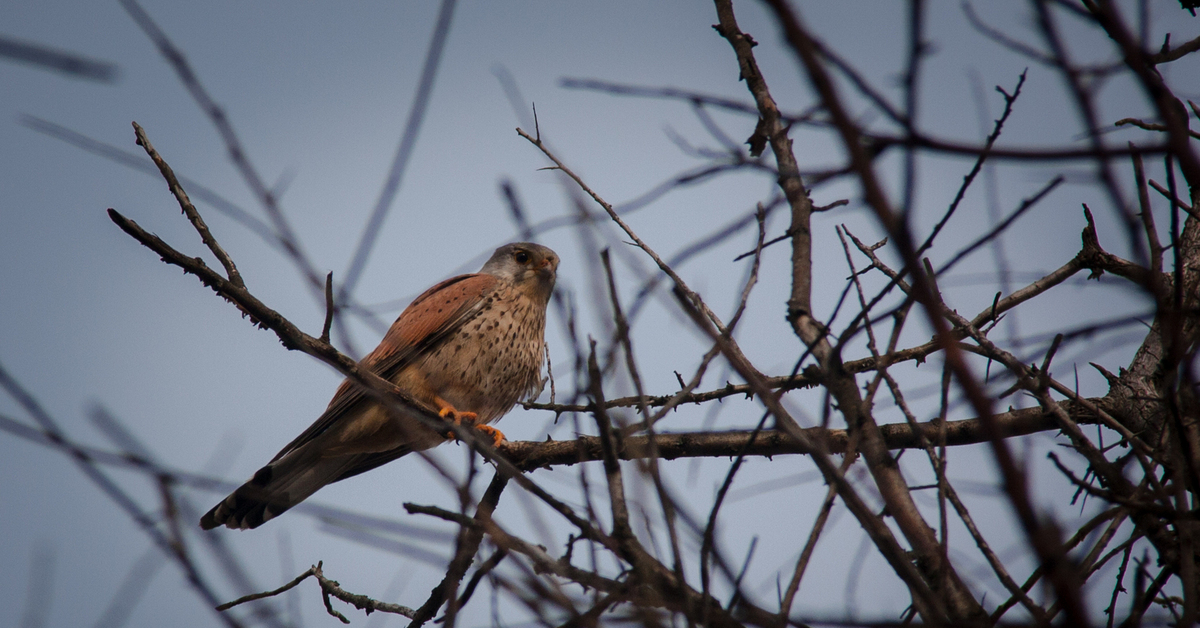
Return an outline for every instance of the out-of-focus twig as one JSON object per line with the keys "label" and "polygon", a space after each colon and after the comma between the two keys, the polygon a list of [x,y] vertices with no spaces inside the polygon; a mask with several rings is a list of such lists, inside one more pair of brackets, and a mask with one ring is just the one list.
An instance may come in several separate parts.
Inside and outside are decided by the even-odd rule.
{"label": "out-of-focus twig", "polygon": [[42,68],[57,71],[72,77],[87,79],[105,83],[113,83],[119,74],[117,65],[111,62],[93,59],[77,53],[55,49],[39,44],[18,41],[5,37],[0,37],[0,58],[26,63]]}

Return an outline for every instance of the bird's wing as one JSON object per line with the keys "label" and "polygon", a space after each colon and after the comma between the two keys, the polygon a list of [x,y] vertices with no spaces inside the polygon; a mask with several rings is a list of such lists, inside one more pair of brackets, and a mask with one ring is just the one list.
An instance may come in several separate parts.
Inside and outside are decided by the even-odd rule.
{"label": "bird's wing", "polygon": [[[469,274],[450,278],[432,287],[418,297],[406,308],[392,325],[378,346],[360,362],[362,366],[387,380],[412,362],[418,356],[436,346],[448,336],[479,313],[485,304],[487,295],[494,291],[500,280],[491,274]],[[272,462],[311,441],[341,420],[347,411],[367,394],[362,388],[348,379],[341,384],[326,410],[313,424],[286,446],[273,458]],[[395,454],[367,468],[372,468],[403,454],[406,450]],[[394,452],[380,452],[371,456],[383,457]]]}

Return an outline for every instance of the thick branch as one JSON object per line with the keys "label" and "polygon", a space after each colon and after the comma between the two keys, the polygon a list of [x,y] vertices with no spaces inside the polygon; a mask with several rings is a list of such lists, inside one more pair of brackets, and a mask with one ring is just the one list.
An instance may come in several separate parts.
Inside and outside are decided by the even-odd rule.
{"label": "thick branch", "polygon": [[757,155],[769,143],[778,168],[778,184],[787,199],[793,214],[789,231],[793,242],[792,263],[793,287],[788,303],[789,318],[811,312],[811,243],[810,220],[812,204],[804,187],[788,133],[791,124],[784,120],[759,69],[752,50],[757,44],[751,36],[739,30],[734,14],[731,0],[716,0],[716,7],[719,24],[713,27],[733,48],[736,54],[742,79],[755,100],[760,118],[754,133],[747,142],[751,147],[751,155]]}
{"label": "thick branch", "polygon": [[[626,436],[619,441],[615,456],[624,460],[647,458],[656,452],[660,459],[737,456],[743,449],[748,456],[767,456],[814,453],[813,441],[822,441],[821,450],[828,454],[840,454],[846,451],[850,436],[848,430],[817,428],[801,429],[804,441],[783,431],[765,430],[752,437],[753,431],[662,433],[652,436]],[[592,436],[581,436],[570,441],[510,441],[501,444],[499,451],[522,470],[527,470],[603,460],[600,438]],[[1001,437],[1006,438],[1059,429],[1059,422],[1045,409],[1036,407],[995,414],[995,421]],[[942,438],[938,422],[919,423],[919,432],[906,423],[887,424],[879,426],[884,444],[890,450],[920,448],[922,437],[930,441]],[[947,446],[960,446],[987,442],[991,436],[980,418],[945,422],[945,441]],[[1096,424],[1099,420],[1080,405],[1065,401],[1059,404],[1080,424]]]}

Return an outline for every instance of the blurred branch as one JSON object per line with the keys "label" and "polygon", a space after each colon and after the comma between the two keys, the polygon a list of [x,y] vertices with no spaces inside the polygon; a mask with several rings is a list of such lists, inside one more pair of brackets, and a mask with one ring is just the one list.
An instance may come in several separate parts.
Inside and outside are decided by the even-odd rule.
{"label": "blurred branch", "polygon": [[964,143],[936,138],[919,133],[901,136],[865,132],[861,135],[874,152],[881,152],[890,147],[913,148],[925,149],[931,152],[952,155],[977,156],[985,153],[993,160],[1027,161],[1032,162],[1125,158],[1133,154],[1160,155],[1171,151],[1170,146],[1165,144],[1140,146],[1134,148],[1124,147],[1073,148],[995,147],[987,149],[978,144]]}
{"label": "blurred branch", "polygon": [[[1154,66],[1155,58],[1142,49],[1111,2],[1095,2],[1087,0],[1083,3],[1094,17],[1096,22],[1117,45],[1124,57],[1124,63],[1140,81],[1142,89],[1154,104],[1167,133],[1169,147],[1190,187],[1194,189],[1200,187],[1200,158],[1189,143],[1188,114],[1183,104],[1167,86],[1162,76]],[[1179,55],[1200,49],[1200,42],[1186,45],[1187,50]]]}
{"label": "blurred branch", "polygon": [[433,87],[453,16],[456,0],[442,0],[423,66],[404,131],[376,204],[365,225],[338,294],[338,303],[345,302],[353,292],[360,278],[368,257],[381,230],[382,225],[398,191],[405,168],[414,148],[420,128],[432,94]]}
{"label": "blurred branch", "polygon": [[1148,62],[1152,65],[1157,65],[1174,61],[1182,58],[1189,54],[1200,50],[1200,37],[1196,37],[1173,49],[1169,47],[1169,35],[1164,41],[1161,51],[1149,57]]}
{"label": "blurred branch", "polygon": [[313,267],[298,238],[279,205],[277,198],[252,164],[246,151],[225,112],[204,87],[184,55],[136,0],[119,0],[121,5],[158,49],[160,53],[168,62],[192,97],[212,123],[225,144],[230,160],[265,210],[284,250],[299,270],[317,299],[321,298],[323,285],[319,275]]}
{"label": "blurred branch", "polygon": [[[444,603],[456,600],[458,586],[473,561],[482,540],[482,527],[490,520],[509,478],[498,472],[493,478],[478,506],[474,518],[468,523],[464,521],[459,534],[455,554],[449,565],[442,581],[434,588],[426,602],[412,614],[408,615],[412,621],[408,628],[418,628],[433,618]],[[411,513],[417,511],[412,508],[406,508]]]}
{"label": "blurred branch", "polygon": [[118,77],[118,66],[112,62],[95,60],[77,53],[54,49],[43,45],[18,41],[5,37],[0,37],[0,57],[45,69],[54,70],[72,77],[92,80],[105,83],[114,83]]}
{"label": "blurred branch", "polygon": [[[53,122],[28,114],[22,114],[17,118],[21,125],[116,163],[152,176],[157,179],[163,175],[155,164],[138,154],[100,141]],[[265,243],[283,252],[283,244],[270,226],[215,191],[183,176],[177,176],[179,182],[186,188],[192,190],[191,195],[210,205],[219,212],[259,236]]]}
{"label": "blurred branch", "polygon": [[[681,100],[697,104],[709,105],[722,109],[758,116],[759,112],[755,105],[723,97],[674,88],[648,87],[629,85],[595,79],[565,78],[560,81],[561,86],[570,89],[578,89],[598,91],[614,95]],[[814,116],[820,108],[815,106],[806,111],[798,114],[780,113],[781,118],[790,123],[815,122]]]}
{"label": "blurred branch", "polygon": [[[0,365],[0,385],[41,427],[46,436],[69,451],[73,460],[88,479],[133,520],[144,534],[166,555],[174,558],[192,588],[209,603],[214,605],[218,602],[214,591],[197,566],[185,553],[176,551],[178,546],[160,527],[155,519],[139,505],[135,499],[107,474],[100,469],[84,450],[70,446],[58,424],[32,395],[25,389]],[[243,624],[232,617],[220,616],[227,625],[236,628]]]}

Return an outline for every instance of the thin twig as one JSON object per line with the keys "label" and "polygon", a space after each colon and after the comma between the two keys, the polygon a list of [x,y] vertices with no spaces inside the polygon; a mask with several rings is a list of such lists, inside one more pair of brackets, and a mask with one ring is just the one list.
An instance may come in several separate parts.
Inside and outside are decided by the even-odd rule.
{"label": "thin twig", "polygon": [[137,122],[133,122],[137,144],[142,146],[159,170],[183,212],[199,234],[202,241],[216,257],[225,269],[229,281],[236,286],[244,288],[245,284],[233,261],[225,250],[221,247],[196,209],[171,168],[155,149],[148,139],[144,130]]}
{"label": "thin twig", "polygon": [[224,611],[244,603],[269,597],[273,597],[285,592],[295,587],[309,577],[315,575],[323,563],[319,561],[318,565],[312,566],[288,583],[276,589],[247,595],[229,602],[224,603],[214,608],[219,611]]}

